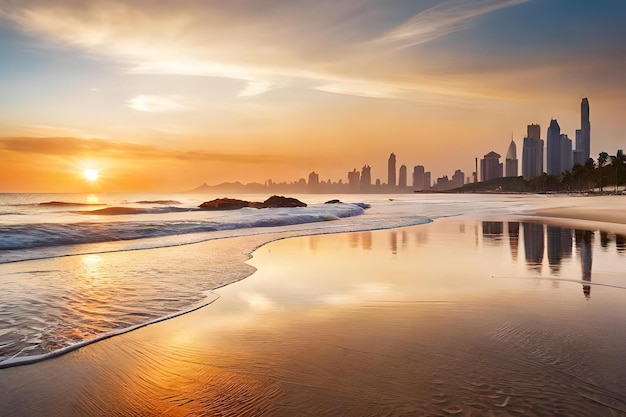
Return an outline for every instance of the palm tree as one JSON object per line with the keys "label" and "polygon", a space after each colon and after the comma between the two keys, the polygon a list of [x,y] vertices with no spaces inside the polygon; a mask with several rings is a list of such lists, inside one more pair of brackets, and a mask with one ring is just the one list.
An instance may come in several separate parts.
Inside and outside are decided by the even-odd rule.
{"label": "palm tree", "polygon": [[622,149],[618,149],[615,156],[611,156],[611,165],[613,166],[615,174],[615,192],[617,192],[618,186],[620,184],[623,182],[623,174],[626,162],[626,157]]}
{"label": "palm tree", "polygon": [[602,179],[603,169],[609,157],[608,153],[606,152],[600,152],[597,160],[598,164],[599,185],[601,193],[603,190],[603,184]]}

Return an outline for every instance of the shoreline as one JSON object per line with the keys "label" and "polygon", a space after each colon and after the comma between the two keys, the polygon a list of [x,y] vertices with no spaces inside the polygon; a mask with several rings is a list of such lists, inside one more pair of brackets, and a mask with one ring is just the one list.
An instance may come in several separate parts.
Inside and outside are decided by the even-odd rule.
{"label": "shoreline", "polygon": [[[603,210],[591,212],[587,209],[578,207],[554,207],[513,214],[509,214],[503,217],[511,217],[534,222],[549,223],[555,226],[588,229],[598,229],[626,234],[626,214],[616,210]],[[197,242],[184,243],[176,245],[152,248],[138,248],[129,250],[97,252],[72,255],[65,255],[70,257],[96,254],[102,254],[132,251],[144,251],[175,249],[182,246],[200,245],[216,241],[236,239],[259,238],[258,242],[241,252],[243,261],[247,266],[249,260],[253,258],[254,252],[271,243],[287,239],[310,236],[336,235],[384,230],[391,230],[422,225],[435,221],[439,218],[435,216],[411,226],[400,226],[389,228],[369,228],[350,230],[330,230],[326,229],[314,230],[273,232],[264,230],[258,233],[241,236],[230,236],[218,237]],[[200,305],[194,305],[186,309],[125,328],[108,332],[87,340],[47,353],[30,356],[13,358],[0,362],[0,370],[10,368],[34,364],[56,358],[106,339],[125,334],[141,328],[176,318],[206,307],[212,304],[221,297],[213,292],[246,279],[256,273],[255,269],[238,279],[207,290],[212,298]],[[15,262],[25,262],[29,260]]]}
{"label": "shoreline", "polygon": [[[488,318],[482,314],[481,301],[486,295],[463,302],[437,293],[415,304],[387,296],[383,288],[365,287],[360,303],[371,306],[352,315],[352,302],[339,292],[331,292],[328,307],[314,309],[305,314],[300,312],[308,304],[285,293],[281,300],[294,303],[288,315],[268,296],[281,293],[284,286],[297,288],[305,282],[300,276],[288,273],[295,280],[280,281],[280,287],[270,286],[262,293],[259,285],[289,265],[290,252],[282,253],[283,264],[270,257],[277,245],[295,250],[306,243],[315,254],[318,240],[325,245],[345,241],[363,246],[367,254],[370,237],[393,237],[387,257],[401,256],[405,233],[420,241],[421,233],[432,229],[458,231],[455,225],[468,220],[456,217],[423,225],[378,231],[342,232],[330,235],[278,236],[270,242],[262,242],[267,236],[258,236],[249,266],[257,271],[239,281],[225,285],[217,292],[222,298],[211,306],[84,347],[66,355],[26,366],[3,369],[4,392],[0,397],[10,407],[24,407],[12,415],[29,415],[39,404],[51,406],[61,415],[85,412],[185,415],[203,410],[224,411],[224,415],[283,415],[274,408],[286,398],[299,398],[299,394],[288,387],[300,387],[312,395],[318,389],[326,395],[345,397],[347,406],[366,414],[370,412],[354,401],[353,395],[364,395],[369,379],[354,381],[354,388],[346,388],[328,366],[344,357],[354,366],[363,361],[375,365],[382,359],[401,361],[406,353],[389,355],[387,349],[395,349],[392,329],[399,325],[408,332],[416,319],[447,346],[449,318],[447,311],[451,310],[458,319],[468,309],[475,312],[452,327],[462,336],[478,341],[473,331],[483,331],[479,320],[485,320],[485,331],[496,325],[500,317]],[[380,322],[381,336],[363,346],[357,341],[367,335],[350,328],[362,313],[366,316],[357,322]],[[311,289],[303,288],[304,294],[317,287],[321,292],[337,278],[321,276],[302,265],[295,268],[304,274],[316,276]],[[307,343],[314,343],[318,333],[324,337],[341,338],[336,342],[323,342],[320,351],[308,350]],[[437,251],[436,246],[447,247],[448,241],[425,240],[421,250]],[[616,411],[622,407],[615,395],[600,389],[595,395],[607,402],[616,401]],[[429,339],[420,338],[418,344],[406,345],[418,350],[410,354],[429,354],[418,349]],[[71,383],[63,387],[53,384],[60,373]],[[250,242],[250,237],[227,239],[240,249],[239,242]],[[522,311],[525,307],[512,299],[509,308]],[[501,404],[515,401],[494,392]],[[451,402],[446,405],[448,412],[456,412],[460,407]],[[432,318],[433,323],[414,315],[413,310]],[[20,403],[23,394],[32,399],[32,404]],[[346,322],[341,333],[335,333],[334,326]],[[344,332],[356,332],[353,339],[344,339]],[[489,298],[496,309],[504,302]],[[380,305],[374,302],[378,294],[384,296]],[[445,372],[434,379],[448,381]],[[467,284],[475,292],[476,283],[470,280]],[[406,365],[394,362],[398,372]],[[500,364],[517,370],[515,363]],[[508,285],[508,281],[497,281],[495,285]],[[280,356],[293,357],[293,364]],[[318,371],[318,360],[326,364]],[[322,383],[330,377],[330,388]],[[308,380],[300,380],[302,371]],[[319,358],[312,362],[307,355]],[[433,357],[434,363],[443,360]],[[382,268],[387,262],[378,262]],[[593,292],[608,291],[602,288]]]}

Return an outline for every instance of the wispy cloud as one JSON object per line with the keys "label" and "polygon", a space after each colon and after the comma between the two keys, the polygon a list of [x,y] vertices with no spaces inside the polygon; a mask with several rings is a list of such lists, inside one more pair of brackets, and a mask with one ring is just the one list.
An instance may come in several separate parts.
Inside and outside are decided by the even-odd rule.
{"label": "wispy cloud", "polygon": [[189,161],[222,162],[227,162],[249,164],[258,164],[267,163],[274,164],[284,162],[285,158],[281,155],[260,154],[215,153],[202,150],[185,150],[167,149],[145,144],[121,141],[101,139],[87,139],[71,137],[0,137],[0,150],[15,152],[22,154],[38,154],[42,155],[71,157],[80,156],[96,156],[100,158],[109,158],[133,160],[174,159]]}
{"label": "wispy cloud", "polygon": [[270,90],[274,86],[272,83],[264,81],[259,82],[257,81],[250,81],[245,87],[238,95],[238,97],[247,97],[256,96],[264,93]]}
{"label": "wispy cloud", "polygon": [[404,23],[373,42],[377,44],[390,44],[397,49],[404,48],[426,43],[449,34],[469,28],[472,19],[497,10],[521,4],[532,0],[447,0],[435,6],[419,13]]}
{"label": "wispy cloud", "polygon": [[177,112],[186,110],[189,108],[182,104],[183,97],[175,95],[138,95],[128,100],[127,106],[135,110],[143,112],[154,112],[158,113],[165,112]]}

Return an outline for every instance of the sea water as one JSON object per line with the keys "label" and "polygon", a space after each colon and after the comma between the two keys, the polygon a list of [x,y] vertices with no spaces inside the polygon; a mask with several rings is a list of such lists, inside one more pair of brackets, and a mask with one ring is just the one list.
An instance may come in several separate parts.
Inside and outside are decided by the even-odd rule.
{"label": "sea water", "polygon": [[[203,253],[198,245],[202,242],[238,236],[255,236],[259,243],[290,236],[384,229],[423,224],[439,217],[474,214],[483,216],[522,212],[563,202],[543,196],[411,195],[351,195],[339,196],[343,203],[323,204],[337,196],[312,195],[296,196],[310,205],[301,208],[245,209],[218,212],[199,210],[198,204],[221,196],[183,194],[163,195],[0,194],[0,348],[0,367],[42,359],[57,353],[206,305],[215,299],[211,290],[245,278],[255,270],[244,262],[249,255],[233,247],[220,253]],[[235,197],[255,201],[263,201],[268,196],[249,195]]]}

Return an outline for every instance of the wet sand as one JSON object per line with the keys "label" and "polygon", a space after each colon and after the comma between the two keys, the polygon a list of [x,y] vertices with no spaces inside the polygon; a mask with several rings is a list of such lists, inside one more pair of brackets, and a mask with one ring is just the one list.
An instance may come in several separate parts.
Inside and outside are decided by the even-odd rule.
{"label": "wet sand", "polygon": [[[260,247],[248,263],[259,269],[251,277],[215,291],[221,298],[206,308],[83,348],[58,358],[31,365],[0,370],[0,416],[71,415],[348,416],[626,416],[626,365],[622,349],[626,344],[626,245],[621,234],[601,232],[585,223],[579,230],[511,219],[481,220],[457,218],[396,230],[291,238]],[[224,242],[209,242],[196,246],[204,251],[225,243],[244,252],[251,239],[237,238]]]}

